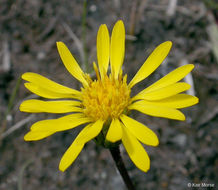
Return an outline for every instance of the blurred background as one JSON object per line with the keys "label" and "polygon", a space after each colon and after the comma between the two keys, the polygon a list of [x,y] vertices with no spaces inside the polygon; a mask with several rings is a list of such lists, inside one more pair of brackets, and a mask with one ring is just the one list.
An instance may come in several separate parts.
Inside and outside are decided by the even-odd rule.
{"label": "blurred background", "polygon": [[217,185],[218,179],[218,116],[218,0],[212,0],[124,0],[113,0],[107,1],[93,0],[53,0],[49,1],[43,0],[0,0],[0,190],[66,190],[70,189],[77,190],[124,190],[125,187],[108,150],[96,146],[94,142],[89,142],[72,166],[67,171],[63,173],[58,170],[59,161],[64,153],[78,133],[77,129],[59,133],[40,141],[34,142],[24,142],[23,137],[33,123],[41,119],[55,118],[61,115],[47,114],[28,114],[19,112],[19,105],[24,99],[38,98],[26,90],[20,78],[21,74],[28,71],[39,73],[55,81],[73,88],[80,89],[80,85],[65,69],[59,57],[56,47],[56,41],[64,41],[83,69],[91,72],[92,61],[96,60],[96,38],[98,27],[103,23],[107,24],[110,31],[117,20],[123,19],[126,29],[126,51],[123,69],[128,75],[128,81],[132,78],[148,56],[156,46],[165,41],[170,40],[174,43],[169,55],[162,65],[148,78],[134,87],[133,94],[149,85],[177,67],[188,63],[195,64],[195,70],[184,79],[194,86],[188,93],[199,97],[200,101],[198,105],[182,110],[187,118],[185,122],[156,118],[133,112],[133,117],[149,126],[158,136],[161,144],[157,147],[145,147],[151,159],[151,168],[148,173],[144,173],[137,169],[130,160],[122,146],[121,151],[126,165],[137,190],[152,189],[180,190],[189,189],[186,184],[203,182]]}

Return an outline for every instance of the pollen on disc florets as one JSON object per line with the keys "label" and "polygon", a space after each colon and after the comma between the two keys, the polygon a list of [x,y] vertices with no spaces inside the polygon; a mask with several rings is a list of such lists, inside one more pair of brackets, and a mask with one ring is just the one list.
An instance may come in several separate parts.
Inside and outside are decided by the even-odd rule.
{"label": "pollen on disc florets", "polygon": [[127,76],[123,77],[123,79],[114,80],[111,76],[109,78],[106,74],[103,80],[100,79],[92,81],[89,85],[89,86],[82,88],[82,103],[84,110],[84,114],[90,117],[94,120],[102,119],[105,120],[110,119],[117,118],[124,112],[128,105],[130,100],[130,89],[128,88],[126,80]]}

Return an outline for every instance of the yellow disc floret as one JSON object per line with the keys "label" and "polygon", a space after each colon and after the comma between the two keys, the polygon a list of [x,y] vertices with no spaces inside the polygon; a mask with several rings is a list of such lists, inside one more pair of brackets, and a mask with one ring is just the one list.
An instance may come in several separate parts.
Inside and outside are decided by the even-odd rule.
{"label": "yellow disc floret", "polygon": [[124,112],[127,107],[129,103],[130,97],[130,90],[127,85],[126,80],[126,76],[122,79],[118,80],[114,80],[111,76],[109,78],[106,74],[103,81],[100,79],[92,81],[89,85],[89,86],[83,88],[82,91],[82,103],[84,110],[84,114],[90,117],[94,120],[102,119],[105,120],[110,119],[117,118]]}

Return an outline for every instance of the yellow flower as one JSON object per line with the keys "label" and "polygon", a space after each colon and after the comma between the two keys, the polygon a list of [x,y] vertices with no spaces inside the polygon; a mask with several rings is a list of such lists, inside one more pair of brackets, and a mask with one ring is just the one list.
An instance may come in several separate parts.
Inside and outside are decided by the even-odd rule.
{"label": "yellow flower", "polygon": [[[185,120],[185,116],[177,109],[192,106],[198,102],[198,98],[193,96],[180,93],[189,89],[190,85],[184,82],[178,82],[186,76],[195,66],[191,64],[179,67],[156,82],[135,95],[131,96],[131,89],[138,83],[150,75],[164,60],[171,49],[172,43],[167,41],[159,45],[150,55],[130,82],[127,85],[127,75],[123,76],[122,67],[125,50],[125,30],[123,22],[120,20],[115,25],[112,32],[111,39],[106,25],[101,25],[98,32],[97,39],[97,51],[98,69],[95,63],[93,64],[96,75],[96,79],[91,79],[89,75],[83,72],[70,52],[63,42],[57,42],[58,51],[63,62],[68,71],[78,80],[83,84],[80,91],[63,86],[48,79],[38,74],[29,72],[23,74],[22,78],[27,81],[24,86],[32,92],[39,96],[50,99],[65,99],[63,100],[44,101],[35,99],[24,101],[20,106],[20,111],[36,113],[42,112],[53,113],[71,113],[57,119],[51,119],[39,121],[32,125],[29,132],[23,137],[27,141],[33,141],[45,138],[57,132],[72,129],[83,124],[87,124],[85,126],[65,153],[62,158],[59,165],[59,170],[64,171],[72,164],[87,142],[95,138],[99,135],[104,135],[105,141],[113,143],[122,141],[123,144],[129,156],[135,165],[140,169],[145,172],[150,168],[150,161],[147,153],[141,144],[153,146],[157,146],[159,142],[155,133],[146,126],[128,116],[131,110],[135,110],[151,116],[161,117],[178,120]],[[111,73],[108,73],[109,61]]]}

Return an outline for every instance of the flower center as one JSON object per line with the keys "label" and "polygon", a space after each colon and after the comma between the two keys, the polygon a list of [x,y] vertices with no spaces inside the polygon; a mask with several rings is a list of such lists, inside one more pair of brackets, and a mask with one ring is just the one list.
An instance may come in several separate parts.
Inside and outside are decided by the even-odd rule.
{"label": "flower center", "polygon": [[90,85],[87,87],[82,88],[82,104],[84,108],[84,114],[96,121],[96,120],[101,119],[105,120],[114,118],[118,118],[125,110],[127,107],[129,103],[130,97],[130,90],[127,85],[126,79],[126,75],[123,79],[115,80],[111,77],[106,76],[105,75],[104,80],[99,80],[91,81]]}

